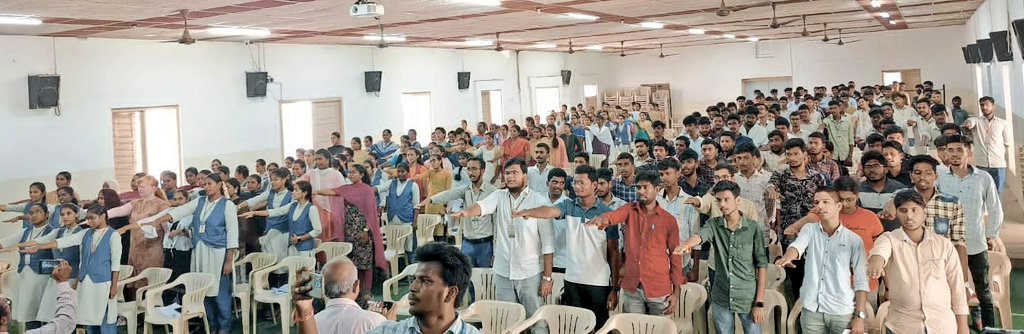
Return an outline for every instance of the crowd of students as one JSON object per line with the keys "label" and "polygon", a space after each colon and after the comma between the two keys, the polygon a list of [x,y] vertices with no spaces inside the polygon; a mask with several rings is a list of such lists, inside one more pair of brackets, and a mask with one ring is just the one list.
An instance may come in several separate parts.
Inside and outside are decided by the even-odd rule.
{"label": "crowd of students", "polygon": [[[531,316],[551,293],[561,294],[560,303],[591,309],[601,326],[620,303],[624,312],[669,315],[677,309],[681,284],[698,279],[700,261],[708,261],[711,308],[717,332],[732,332],[737,314],[746,333],[758,333],[764,317],[765,267],[785,266],[793,298],[803,298],[801,325],[805,333],[864,332],[865,304],[892,301],[886,327],[893,333],[963,333],[967,328],[967,300],[976,296],[975,326],[995,326],[986,255],[1002,224],[1001,198],[1011,132],[1005,120],[995,116],[995,100],[983,96],[976,116],[963,109],[957,96],[949,108],[929,81],[911,90],[902,83],[858,87],[852,82],[834,86],[777,90],[710,106],[703,112],[682,117],[681,133],[673,137],[666,113],[654,105],[568,107],[501,125],[480,123],[472,130],[465,121],[452,131],[438,126],[424,146],[413,129],[395,141],[387,128],[378,137],[354,137],[346,147],[339,133],[332,134],[332,146],[316,150],[299,149],[280,163],[257,159],[252,169],[242,164],[233,170],[214,159],[208,169],[187,168],[182,183],[174,172],[134,175],[128,192],[121,193],[117,181],[106,181],[95,200],[83,200],[71,187],[71,172],[57,174],[55,192],[39,181],[30,185],[28,201],[0,206],[0,210],[22,213],[23,232],[0,240],[3,249],[20,249],[13,317],[33,329],[53,319],[56,282],[39,272],[44,259],[64,259],[74,268],[79,300],[108,307],[79,308],[78,324],[102,333],[115,333],[118,265],[172,268],[174,277],[190,270],[219,276],[207,296],[207,312],[213,332],[227,333],[232,327],[231,276],[236,258],[257,251],[284,256],[313,256],[316,240],[351,242],[354,248],[349,257],[358,275],[359,289],[348,295],[364,305],[372,289],[374,268],[386,268],[381,225],[415,225],[417,214],[446,214],[445,223],[433,231],[436,241],[446,242],[458,231],[469,265],[494,269],[497,299],[522,304]],[[785,253],[772,260],[766,250],[772,234],[777,235]],[[564,291],[551,291],[554,272],[564,273]],[[405,250],[417,250],[416,238],[410,238]],[[547,332],[542,323],[533,332]]]}

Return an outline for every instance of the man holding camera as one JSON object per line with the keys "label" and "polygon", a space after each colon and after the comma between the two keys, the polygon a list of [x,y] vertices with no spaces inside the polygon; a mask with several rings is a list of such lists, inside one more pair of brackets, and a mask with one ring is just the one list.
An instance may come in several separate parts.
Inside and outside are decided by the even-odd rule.
{"label": "man holding camera", "polygon": [[[60,264],[54,268],[51,277],[58,283],[57,310],[55,316],[51,322],[39,328],[25,331],[26,334],[57,334],[70,333],[74,332],[76,325],[76,295],[75,291],[68,282],[72,272],[70,265],[65,260],[59,260]],[[7,300],[2,300],[0,303],[0,334],[7,334],[11,319],[11,306]]]}

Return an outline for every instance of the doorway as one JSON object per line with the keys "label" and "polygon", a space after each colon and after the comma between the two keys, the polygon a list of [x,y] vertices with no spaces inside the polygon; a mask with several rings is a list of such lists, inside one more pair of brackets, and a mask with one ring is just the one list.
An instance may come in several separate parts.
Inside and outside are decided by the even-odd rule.
{"label": "doorway", "polygon": [[920,69],[906,69],[902,70],[882,70],[882,76],[883,84],[889,85],[895,82],[901,82],[906,83],[904,91],[907,92],[915,90],[915,86],[922,83]]}
{"label": "doorway", "polygon": [[182,176],[182,157],[180,135],[180,122],[178,106],[161,106],[159,107],[125,108],[112,110],[112,136],[114,151],[115,178],[122,187],[117,191],[130,191],[130,182],[134,174],[141,172],[156,174],[166,171],[171,171]]}
{"label": "doorway", "polygon": [[281,117],[282,157],[290,156],[298,149],[319,149],[331,146],[330,138],[332,133],[338,132],[344,145],[344,138],[342,104],[341,99],[327,99],[323,100],[282,102],[280,107]]}
{"label": "doorway", "polygon": [[480,98],[481,114],[485,123],[492,124],[499,121],[503,118],[502,91],[500,90],[484,90],[480,92]]}
{"label": "doorway", "polygon": [[753,100],[755,95],[755,91],[758,90],[763,93],[766,97],[771,96],[770,91],[773,89],[777,89],[780,97],[782,96],[785,88],[792,87],[792,76],[788,76],[784,77],[767,77],[742,79],[743,91],[743,96],[747,97],[748,100]]}

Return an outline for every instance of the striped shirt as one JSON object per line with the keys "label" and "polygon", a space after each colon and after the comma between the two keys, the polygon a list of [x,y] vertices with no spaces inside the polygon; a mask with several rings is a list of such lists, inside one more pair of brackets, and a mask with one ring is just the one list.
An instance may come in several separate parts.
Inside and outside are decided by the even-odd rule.
{"label": "striped shirt", "polygon": [[[986,238],[993,238],[998,236],[1003,220],[1003,212],[994,181],[988,173],[968,165],[968,174],[962,178],[957,175],[952,171],[940,173],[938,180],[938,190],[946,194],[956,196],[959,200],[963,209],[966,234],[967,254],[974,255],[987,251],[987,243]],[[984,215],[987,211],[988,217],[988,226],[983,225],[985,222]]]}

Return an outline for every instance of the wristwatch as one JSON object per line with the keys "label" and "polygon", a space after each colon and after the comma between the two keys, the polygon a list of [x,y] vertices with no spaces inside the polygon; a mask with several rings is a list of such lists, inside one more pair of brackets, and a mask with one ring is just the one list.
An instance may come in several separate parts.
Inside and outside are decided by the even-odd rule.
{"label": "wristwatch", "polygon": [[754,305],[755,307],[762,308],[764,307],[764,303],[761,301],[756,301]]}
{"label": "wristwatch", "polygon": [[867,314],[866,313],[865,311],[859,311],[855,312],[856,317],[862,319],[866,319]]}
{"label": "wristwatch", "polygon": [[542,279],[547,282],[552,282],[553,280],[554,279],[550,276],[542,276]]}

